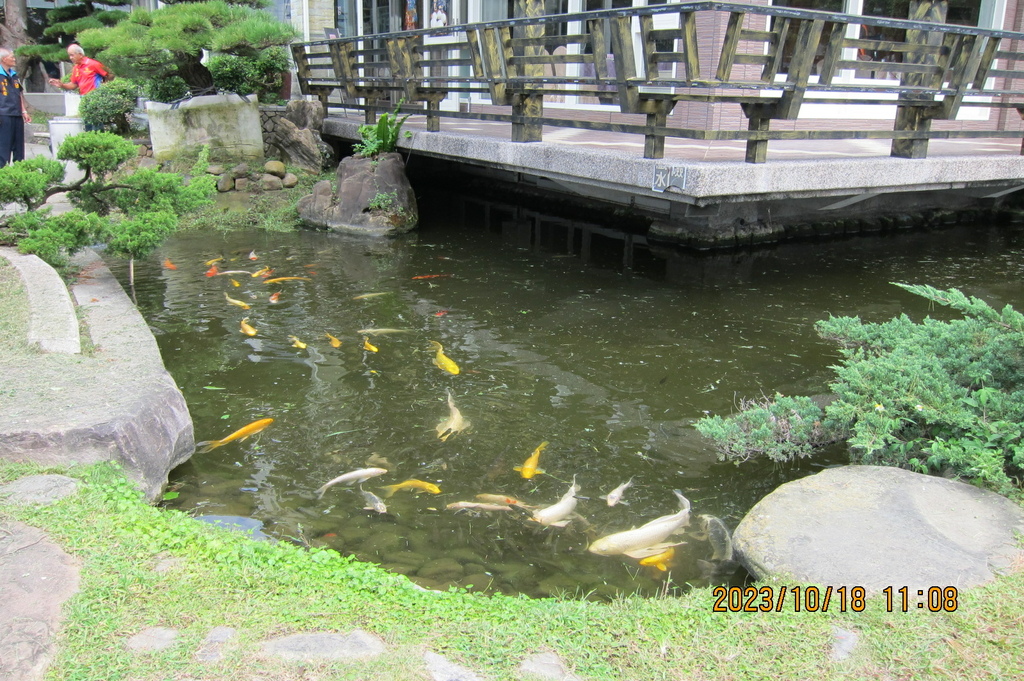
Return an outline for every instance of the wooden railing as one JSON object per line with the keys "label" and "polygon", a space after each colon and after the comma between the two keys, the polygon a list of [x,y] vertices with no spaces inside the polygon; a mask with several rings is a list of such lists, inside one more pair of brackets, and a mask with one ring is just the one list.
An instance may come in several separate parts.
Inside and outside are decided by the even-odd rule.
{"label": "wooden railing", "polygon": [[[301,93],[319,97],[326,106],[365,110],[367,122],[402,101],[402,111],[426,114],[428,131],[439,131],[441,118],[464,118],[512,122],[512,141],[540,141],[543,125],[640,134],[645,137],[645,158],[663,158],[666,137],[712,140],[747,140],[747,162],[765,162],[769,140],[892,139],[892,156],[924,158],[930,138],[1022,137],[1020,129],[932,129],[932,121],[954,120],[964,107],[1009,108],[1024,116],[1024,53],[1010,50],[1024,34],[936,23],[933,4],[925,1],[915,21],[722,2],[690,2],[617,10],[555,15],[292,44]],[[892,129],[867,129],[848,119],[843,130],[803,120],[798,129],[772,130],[771,121],[794,121],[807,103],[895,106]],[[668,118],[679,102],[740,106],[748,130],[668,127]],[[613,104],[623,113],[644,115],[646,124],[587,120],[559,113],[572,107],[544,109],[545,99]],[[511,110],[507,113],[460,111],[454,100],[470,92]],[[883,33],[887,39],[861,38]]]}

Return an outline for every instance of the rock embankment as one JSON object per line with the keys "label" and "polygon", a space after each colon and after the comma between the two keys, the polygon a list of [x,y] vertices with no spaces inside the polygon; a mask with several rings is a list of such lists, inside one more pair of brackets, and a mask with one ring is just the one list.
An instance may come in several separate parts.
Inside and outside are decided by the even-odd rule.
{"label": "rock embankment", "polygon": [[733,543],[746,569],[758,579],[773,576],[821,585],[862,586],[871,594],[890,586],[898,589],[906,585],[912,593],[934,586],[966,588],[992,580],[996,574],[1024,558],[1018,542],[1024,531],[1024,510],[1003,496],[956,481],[881,466],[848,466],[830,469],[781,486],[755,505],[736,529]]}
{"label": "rock embankment", "polygon": [[[90,250],[75,258],[80,272],[70,290],[76,305],[57,276],[39,276],[40,271],[54,272],[40,260],[33,268],[18,268],[29,294],[30,318],[61,316],[63,321],[46,323],[46,328],[62,330],[60,337],[50,337],[42,349],[69,346],[78,340],[79,314],[90,353],[44,352],[11,360],[3,365],[4,390],[0,392],[0,457],[49,465],[118,461],[151,501],[159,498],[170,470],[187,460],[195,449],[192,422],[183,396],[163,365],[156,342],[142,316],[100,258]],[[47,295],[37,295],[36,288],[45,288]]]}

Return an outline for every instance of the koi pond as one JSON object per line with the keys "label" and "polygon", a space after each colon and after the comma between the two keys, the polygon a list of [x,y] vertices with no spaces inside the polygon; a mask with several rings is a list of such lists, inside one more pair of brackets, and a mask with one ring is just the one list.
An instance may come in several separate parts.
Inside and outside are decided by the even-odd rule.
{"label": "koi pond", "polygon": [[[813,323],[830,315],[857,315],[869,321],[945,314],[888,283],[898,281],[960,288],[993,304],[1021,306],[1024,233],[1020,227],[988,225],[784,245],[747,252],[707,255],[661,250],[630,234],[461,195],[422,208],[421,228],[404,239],[369,241],[311,231],[179,234],[136,270],[138,303],[159,342],[165,364],[187,397],[198,440],[218,440],[261,418],[274,421],[260,432],[195,455],[172,473],[173,507],[199,515],[245,516],[263,522],[263,532],[279,540],[330,547],[402,574],[429,588],[604,598],[626,593],[678,593],[693,584],[744,580],[697,530],[701,514],[720,518],[731,531],[755,502],[783,483],[847,461],[841,447],[793,467],[754,461],[739,466],[723,463],[691,426],[703,414],[730,413],[741,397],[827,393],[836,349],[813,333]],[[692,503],[692,523],[668,542],[683,541],[659,567],[622,555],[600,556],[586,550],[595,539],[679,512],[677,489]],[[543,509],[562,500],[575,480],[577,503],[564,528],[534,521],[532,509],[457,508],[509,497]],[[355,484],[323,485],[346,472],[373,467],[387,472]],[[630,480],[619,504],[609,506],[604,495]],[[111,263],[127,288],[127,264]],[[436,345],[460,372],[444,370]],[[536,450],[537,475],[522,476]],[[408,479],[430,484],[391,491]]]}

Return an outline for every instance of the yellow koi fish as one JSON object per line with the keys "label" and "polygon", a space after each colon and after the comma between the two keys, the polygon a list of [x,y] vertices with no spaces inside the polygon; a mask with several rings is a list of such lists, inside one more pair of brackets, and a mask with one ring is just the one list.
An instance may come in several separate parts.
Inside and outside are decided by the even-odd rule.
{"label": "yellow koi fish", "polygon": [[368,351],[376,353],[376,352],[380,352],[378,348],[370,343],[368,337],[364,336],[363,348]]}
{"label": "yellow koi fish", "polygon": [[230,281],[233,287],[239,287],[242,285],[238,281],[232,278],[231,277]]}
{"label": "yellow koi fish", "polygon": [[248,322],[248,318],[243,318],[245,319],[241,320],[240,327],[241,332],[251,337],[257,335],[257,330],[252,326]]}
{"label": "yellow koi fish", "polygon": [[229,297],[225,291],[224,295],[227,301],[231,304],[239,307],[246,310],[250,309],[250,305],[247,304],[242,301]]}
{"label": "yellow koi fish", "polygon": [[280,277],[272,278],[264,280],[264,283],[268,284],[282,281],[299,280],[311,281],[311,279],[307,277],[293,276],[287,277]]}
{"label": "yellow koi fish", "polygon": [[269,266],[265,266],[259,269],[254,272],[250,273],[250,277],[254,278],[258,277],[264,274],[269,272],[271,268]]}
{"label": "yellow koi fish", "polygon": [[307,346],[307,344],[303,342],[297,337],[293,335],[289,335],[288,337],[292,342],[292,346],[301,349],[305,349]]}
{"label": "yellow koi fish", "polygon": [[328,333],[325,333],[325,335],[329,340],[330,345],[334,348],[338,348],[342,345],[342,341]]}
{"label": "yellow koi fish", "polygon": [[460,370],[457,364],[443,353],[443,347],[438,341],[430,341],[436,352],[433,363],[442,370],[454,375],[458,375]]}
{"label": "yellow koi fish", "polygon": [[397,491],[402,490],[425,491],[434,494],[439,494],[441,491],[439,487],[431,483],[415,479],[410,479],[399,483],[381,487],[380,489],[385,490],[384,498],[389,498]]}
{"label": "yellow koi fish", "polygon": [[197,453],[205,453],[236,440],[243,440],[261,431],[271,424],[275,420],[272,418],[265,418],[253,422],[232,433],[221,440],[205,441],[196,443]]}
{"label": "yellow koi fish", "polygon": [[217,263],[218,262],[224,261],[224,257],[218,257],[213,259],[209,260],[204,263],[205,266],[209,267]]}
{"label": "yellow koi fish", "polygon": [[533,477],[537,474],[544,474],[543,470],[538,468],[539,458],[542,451],[548,446],[549,442],[545,441],[539,445],[522,465],[513,468],[513,470],[518,471],[524,479],[529,479]]}
{"label": "yellow koi fish", "polygon": [[639,560],[639,564],[645,566],[652,566],[663,572],[667,570],[670,564],[671,559],[675,556],[675,547],[670,547],[662,552]]}

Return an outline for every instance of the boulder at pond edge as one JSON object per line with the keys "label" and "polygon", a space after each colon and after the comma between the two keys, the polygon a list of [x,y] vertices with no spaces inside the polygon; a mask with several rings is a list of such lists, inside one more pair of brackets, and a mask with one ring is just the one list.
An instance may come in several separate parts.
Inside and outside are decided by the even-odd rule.
{"label": "boulder at pond edge", "polygon": [[314,186],[313,193],[302,198],[297,205],[300,219],[309,226],[350,234],[380,236],[393,236],[410,231],[418,225],[418,212],[415,194],[405,174],[404,163],[399,153],[389,153],[371,157],[350,156],[343,159],[337,170],[337,193],[333,192],[329,181],[321,181]]}

